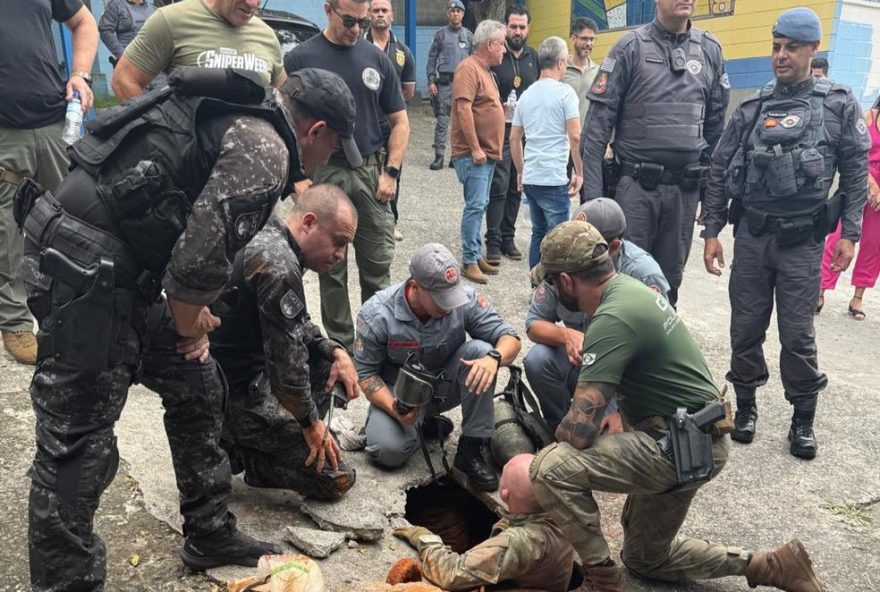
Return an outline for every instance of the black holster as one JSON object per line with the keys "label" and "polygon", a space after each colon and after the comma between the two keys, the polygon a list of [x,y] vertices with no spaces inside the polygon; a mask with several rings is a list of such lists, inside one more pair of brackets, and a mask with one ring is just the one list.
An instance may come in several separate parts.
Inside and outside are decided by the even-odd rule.
{"label": "black holster", "polygon": [[698,163],[692,163],[683,168],[679,182],[680,188],[684,190],[703,189],[706,185],[708,175],[709,171],[709,167]]}
{"label": "black holster", "polygon": [[615,195],[617,184],[619,180],[617,167],[613,160],[603,160],[602,169],[603,191],[603,196],[613,199]]}
{"label": "black holster", "polygon": [[719,402],[713,402],[695,414],[688,414],[686,408],[679,408],[669,421],[670,432],[668,446],[671,446],[672,456],[679,485],[685,485],[709,480],[714,469],[713,446],[713,438],[708,432],[716,421],[725,416],[724,406]]}
{"label": "black holster", "polygon": [[112,259],[101,258],[89,267],[83,267],[53,248],[43,250],[40,261],[40,271],[53,278],[51,293],[53,312],[48,319],[51,325],[40,331],[39,353],[41,359],[50,356],[68,365],[87,371],[103,371],[109,366],[114,313],[114,264]]}
{"label": "black holster", "polygon": [[662,180],[664,171],[664,166],[656,163],[641,163],[638,167],[638,174],[637,179],[640,185],[644,190],[649,191],[655,190]]}

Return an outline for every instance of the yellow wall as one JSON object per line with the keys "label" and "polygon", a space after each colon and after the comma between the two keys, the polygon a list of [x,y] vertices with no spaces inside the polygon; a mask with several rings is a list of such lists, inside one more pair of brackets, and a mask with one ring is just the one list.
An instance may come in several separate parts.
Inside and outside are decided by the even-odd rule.
{"label": "yellow wall", "polygon": [[[833,20],[837,0],[735,0],[735,10],[733,16],[698,19],[694,22],[696,26],[709,31],[719,39],[722,44],[725,58],[729,60],[767,56],[770,52],[772,27],[778,15],[789,8],[804,6],[812,8],[821,18],[823,30],[823,39],[818,51],[828,51],[829,47]],[[556,35],[567,39],[572,18],[571,0],[532,0],[527,4],[532,15],[532,24],[529,40],[530,45],[536,48],[545,37]],[[604,57],[613,45],[628,29],[621,29],[599,34],[594,53],[595,60]],[[697,0],[700,4],[709,0]]]}

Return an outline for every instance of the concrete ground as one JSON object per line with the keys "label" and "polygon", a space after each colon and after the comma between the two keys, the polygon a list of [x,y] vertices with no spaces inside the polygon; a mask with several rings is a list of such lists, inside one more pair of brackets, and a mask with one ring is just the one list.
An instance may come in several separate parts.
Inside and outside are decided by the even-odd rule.
{"label": "concrete ground", "polygon": [[[771,547],[796,536],[803,540],[831,591],[866,592],[880,589],[880,463],[880,440],[875,436],[880,419],[877,396],[876,341],[880,308],[870,290],[865,303],[868,320],[858,323],[847,317],[848,277],[843,277],[838,291],[828,293],[826,307],[816,321],[821,366],[829,377],[829,387],[821,396],[816,429],[821,451],[812,463],[790,457],[786,440],[790,412],[778,379],[778,339],[773,326],[767,335],[766,351],[772,380],[758,395],[761,414],[758,437],[750,447],[734,444],[728,467],[699,493],[682,531],[688,535],[756,549]],[[214,585],[208,576],[185,573],[176,555],[181,543],[177,500],[158,397],[141,387],[133,388],[117,434],[123,459],[118,476],[104,496],[95,527],[108,546],[108,591],[208,591]],[[382,580],[392,561],[409,553],[408,547],[390,536],[385,514],[403,512],[405,490],[430,478],[420,454],[411,460],[406,471],[390,473],[371,468],[357,452],[346,457],[358,467],[358,484],[340,505],[304,503],[298,496],[285,492],[251,489],[236,477],[231,504],[244,530],[279,541],[287,525],[315,526],[307,513],[326,523],[359,527],[363,537],[381,536],[377,542],[360,542],[356,548],[344,547],[322,563],[328,590],[359,590],[369,581]],[[33,417],[27,392],[31,370],[0,354],[0,503],[5,519],[0,527],[0,591],[28,590],[26,515],[28,483],[25,473],[33,453]],[[419,110],[412,117],[413,131],[402,178],[400,230],[403,234],[391,273],[394,282],[406,279],[408,258],[425,241],[441,241],[460,254],[459,226],[462,190],[451,169],[430,172],[432,119]],[[719,279],[704,273],[701,259],[702,241],[695,239],[693,256],[687,268],[680,304],[681,316],[698,341],[718,382],[723,380],[729,358],[727,272]],[[522,330],[529,294],[526,262],[503,261],[501,274],[479,289],[517,329]],[[670,590],[747,591],[745,580],[732,578],[683,586],[642,582],[627,576],[627,589],[639,591]],[[620,546],[622,533],[618,522],[623,496],[599,495],[608,539],[616,551]],[[526,253],[530,231],[527,208],[521,210],[516,244]],[[317,277],[307,276],[307,292],[312,316],[318,318]],[[225,569],[210,574],[219,580],[246,575],[249,570]],[[346,413],[356,420],[363,419],[365,405],[359,400]],[[359,302],[357,282],[352,278],[352,302]],[[727,232],[722,238],[731,259],[731,239]]]}

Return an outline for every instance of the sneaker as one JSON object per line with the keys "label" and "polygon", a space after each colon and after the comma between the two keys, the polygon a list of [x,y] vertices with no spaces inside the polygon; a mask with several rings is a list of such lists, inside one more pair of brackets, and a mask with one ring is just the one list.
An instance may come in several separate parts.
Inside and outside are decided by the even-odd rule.
{"label": "sneaker", "polygon": [[37,344],[35,336],[32,331],[16,331],[14,332],[2,332],[3,343],[6,350],[18,363],[30,365],[35,365],[37,357]]}
{"label": "sneaker", "polygon": [[263,555],[275,555],[281,553],[281,549],[273,544],[257,540],[241,532],[233,526],[226,526],[209,535],[200,537],[187,537],[180,555],[185,566],[194,571],[202,571],[219,566],[232,564],[255,568]]}

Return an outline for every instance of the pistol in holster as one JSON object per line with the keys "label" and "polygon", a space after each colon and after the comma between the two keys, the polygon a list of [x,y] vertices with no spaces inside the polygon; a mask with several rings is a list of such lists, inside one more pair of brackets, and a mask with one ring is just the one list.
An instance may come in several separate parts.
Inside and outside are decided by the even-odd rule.
{"label": "pistol in holster", "polygon": [[24,222],[36,201],[45,191],[40,184],[29,177],[23,177],[19,183],[13,197],[13,213],[14,219],[19,230],[21,232],[24,226]]}
{"label": "pistol in holster", "polygon": [[52,311],[46,332],[41,332],[39,347],[39,358],[51,357],[82,370],[103,371],[109,366],[114,312],[114,264],[112,260],[103,257],[88,267],[83,266],[53,248],[46,248],[41,256],[40,271],[54,279],[52,291]]}
{"label": "pistol in holster", "polygon": [[715,422],[725,417],[724,405],[718,401],[713,401],[697,413],[689,414],[686,408],[678,408],[669,422],[670,430],[667,443],[667,453],[670,446],[675,467],[678,485],[686,485],[708,480],[715,468],[713,454],[713,438],[710,432]]}
{"label": "pistol in holster", "polygon": [[613,199],[616,191],[617,184],[619,180],[618,173],[618,168],[613,159],[603,160],[602,168],[603,190],[603,196]]}

